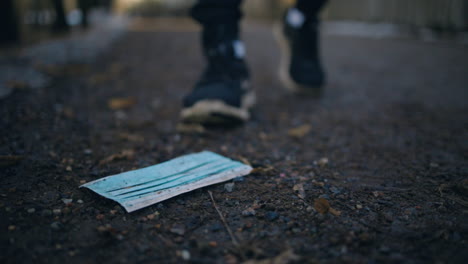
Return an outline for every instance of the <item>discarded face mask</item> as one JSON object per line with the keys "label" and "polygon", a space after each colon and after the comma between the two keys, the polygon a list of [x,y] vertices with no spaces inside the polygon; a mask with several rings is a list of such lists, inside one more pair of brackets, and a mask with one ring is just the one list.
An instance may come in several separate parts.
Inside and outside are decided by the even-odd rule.
{"label": "discarded face mask", "polygon": [[231,179],[249,174],[252,169],[252,167],[208,151],[192,154],[179,157],[163,163],[140,169],[106,177],[85,184],[79,187],[85,187],[95,192],[100,195],[117,202],[123,206],[127,212],[132,212],[145,207],[165,200],[178,195],[184,193],[210,185],[230,180]]}

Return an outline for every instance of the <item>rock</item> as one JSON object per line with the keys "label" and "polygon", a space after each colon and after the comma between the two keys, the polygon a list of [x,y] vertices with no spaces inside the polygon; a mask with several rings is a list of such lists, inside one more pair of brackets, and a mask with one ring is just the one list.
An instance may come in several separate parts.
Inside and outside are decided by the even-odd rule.
{"label": "rock", "polygon": [[235,184],[236,183],[231,182],[233,183],[227,183],[224,185],[224,189],[228,192],[232,192],[234,188]]}
{"label": "rock", "polygon": [[278,213],[273,211],[270,211],[265,214],[265,218],[270,221],[272,221],[276,220],[279,216],[279,214]]}
{"label": "rock", "polygon": [[332,186],[334,187],[330,187],[330,189],[329,189],[333,194],[337,195],[341,193],[341,190],[336,187]]}
{"label": "rock", "polygon": [[176,224],[177,225],[175,225],[170,229],[170,233],[171,232],[175,234],[183,236],[185,233],[185,226]]}
{"label": "rock", "polygon": [[29,213],[34,213],[35,212],[35,208],[31,208],[26,211]]}
{"label": "rock", "polygon": [[53,209],[53,214],[56,215],[60,215],[61,213],[61,209]]}
{"label": "rock", "polygon": [[58,230],[61,229],[62,225],[60,222],[55,222],[51,223],[50,227],[54,230]]}
{"label": "rock", "polygon": [[63,203],[67,205],[72,203],[73,201],[73,199],[68,199],[64,198],[62,199]]}
{"label": "rock", "polygon": [[189,251],[187,250],[182,250],[181,252],[181,256],[183,260],[187,261],[190,260],[191,256]]}
{"label": "rock", "polygon": [[233,182],[244,182],[245,181],[245,177],[241,176],[239,177],[237,177],[233,179]]}
{"label": "rock", "polygon": [[328,158],[324,157],[325,158],[322,158],[317,161],[316,160],[316,164],[322,167],[326,166],[329,162]]}
{"label": "rock", "polygon": [[295,184],[293,187],[293,191],[297,194],[299,198],[304,199],[306,198],[306,196],[304,188],[302,183],[298,184]]}
{"label": "rock", "polygon": [[90,149],[84,149],[83,153],[86,155],[90,155],[94,152]]}
{"label": "rock", "polygon": [[245,216],[253,216],[257,213],[256,212],[253,208],[249,207],[251,208],[247,208],[246,210],[242,211],[242,215]]}
{"label": "rock", "polygon": [[83,204],[83,200],[80,199],[78,200],[77,201],[78,204]]}

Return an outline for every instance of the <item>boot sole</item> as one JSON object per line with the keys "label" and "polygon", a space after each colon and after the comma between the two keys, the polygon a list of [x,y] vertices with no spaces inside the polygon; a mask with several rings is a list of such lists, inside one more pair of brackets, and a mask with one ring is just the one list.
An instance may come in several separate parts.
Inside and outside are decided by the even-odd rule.
{"label": "boot sole", "polygon": [[206,99],[208,100],[202,100],[190,107],[183,108],[181,112],[181,118],[183,123],[194,123],[218,125],[235,123],[238,122],[245,122],[249,120],[250,116],[250,110],[255,103],[255,93],[250,90],[242,99],[241,107],[235,107],[227,104],[220,100]]}
{"label": "boot sole", "polygon": [[273,28],[273,34],[275,38],[279,45],[281,52],[280,66],[278,72],[279,78],[285,88],[289,91],[293,93],[301,95],[305,95],[317,97],[322,94],[322,86],[307,86],[296,83],[289,75],[289,67],[291,58],[291,54],[288,42],[282,31],[281,24],[276,24]]}

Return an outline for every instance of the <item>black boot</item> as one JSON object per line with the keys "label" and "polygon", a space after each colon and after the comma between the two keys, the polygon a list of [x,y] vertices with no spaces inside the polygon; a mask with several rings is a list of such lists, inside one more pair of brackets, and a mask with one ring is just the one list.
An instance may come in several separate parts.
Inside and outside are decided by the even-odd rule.
{"label": "black boot", "polygon": [[282,51],[282,59],[280,69],[280,77],[286,88],[294,92],[299,93],[317,95],[321,93],[321,88],[325,82],[325,75],[320,61],[319,50],[319,43],[318,20],[315,18],[308,18],[298,10],[293,8],[287,11],[284,17],[281,30],[277,30],[276,35],[279,40]]}
{"label": "black boot", "polygon": [[234,121],[246,121],[250,118],[249,109],[255,104],[255,96],[249,84],[249,74],[247,66],[243,58],[245,53],[243,44],[239,39],[239,30],[237,24],[228,24],[224,25],[205,26],[202,33],[202,41],[203,51],[207,61],[207,66],[200,79],[196,84],[192,92],[184,98],[181,116],[183,122],[209,124],[230,123]]}

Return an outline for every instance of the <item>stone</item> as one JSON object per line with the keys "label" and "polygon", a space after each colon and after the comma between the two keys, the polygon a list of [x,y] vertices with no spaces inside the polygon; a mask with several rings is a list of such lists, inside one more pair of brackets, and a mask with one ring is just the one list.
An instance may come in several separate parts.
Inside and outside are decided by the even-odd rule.
{"label": "stone", "polygon": [[227,183],[224,185],[224,189],[228,192],[229,192],[229,193],[233,191],[235,184],[236,183],[231,182],[233,183]]}

